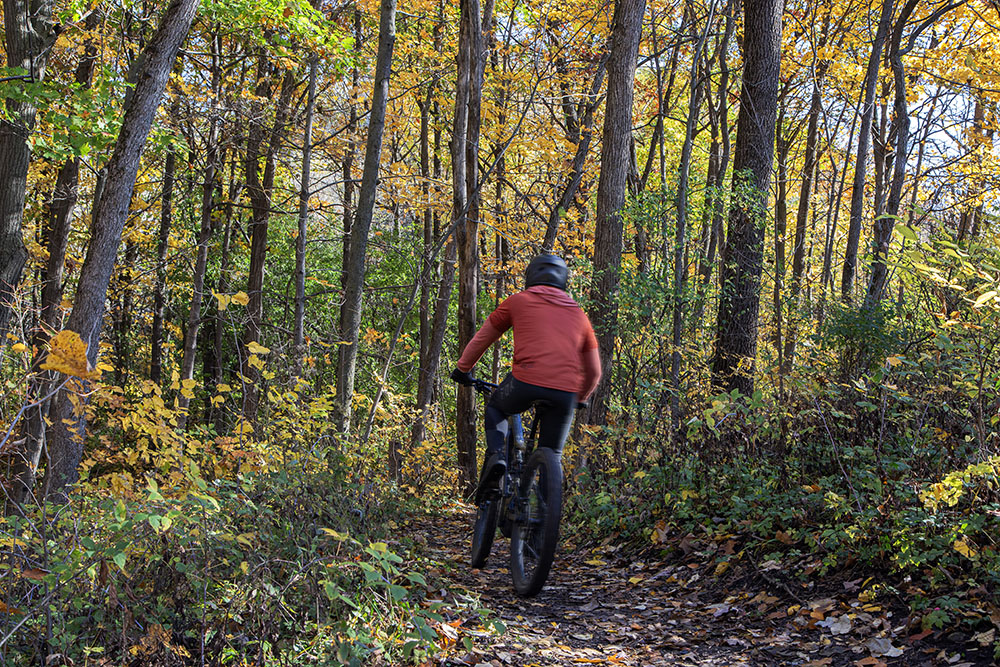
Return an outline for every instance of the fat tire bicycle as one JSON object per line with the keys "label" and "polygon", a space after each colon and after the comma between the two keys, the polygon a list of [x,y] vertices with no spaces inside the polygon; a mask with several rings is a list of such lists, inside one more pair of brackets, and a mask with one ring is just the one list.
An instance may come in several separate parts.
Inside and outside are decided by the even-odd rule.
{"label": "fat tire bicycle", "polygon": [[[478,504],[472,539],[471,566],[481,569],[489,557],[497,530],[510,539],[510,570],[516,592],[525,597],[535,596],[543,587],[551,568],[557,544],[562,505],[562,469],[559,455],[548,447],[535,447],[540,416],[549,405],[544,400],[533,403],[534,415],[526,439],[521,416],[516,414],[508,417],[508,435],[506,445],[507,472],[500,481],[499,488],[488,493]],[[496,384],[477,379],[471,384],[486,400],[496,388]]]}

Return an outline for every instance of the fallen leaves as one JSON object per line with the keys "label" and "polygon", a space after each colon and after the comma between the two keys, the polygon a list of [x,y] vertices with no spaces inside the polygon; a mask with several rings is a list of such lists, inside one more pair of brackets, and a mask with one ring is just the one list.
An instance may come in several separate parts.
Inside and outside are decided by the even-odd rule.
{"label": "fallen leaves", "polygon": [[[939,661],[940,648],[930,649],[934,641],[951,642],[946,632],[936,631],[910,635],[913,621],[893,609],[891,597],[880,593],[884,584],[871,576],[841,581],[818,575],[808,579],[789,576],[789,564],[775,558],[759,569],[744,568],[742,572],[756,573],[760,588],[726,590],[725,584],[740,580],[740,537],[735,535],[677,536],[658,562],[650,553],[636,555],[607,540],[588,549],[565,549],[557,560],[546,588],[539,597],[528,601],[511,595],[503,542],[485,569],[474,572],[458,565],[452,572],[482,594],[482,602],[508,624],[504,636],[466,635],[476,641],[467,658],[438,663],[488,666],[596,664],[706,666],[766,664],[782,665],[884,667],[902,660],[914,664],[961,664],[961,654],[953,650]],[[427,544],[443,543],[451,561],[459,565],[466,560],[462,538],[428,539]],[[989,656],[1000,631],[993,629],[964,639]],[[721,563],[729,563],[725,578],[711,577]],[[922,662],[921,653],[934,656],[934,662]]]}

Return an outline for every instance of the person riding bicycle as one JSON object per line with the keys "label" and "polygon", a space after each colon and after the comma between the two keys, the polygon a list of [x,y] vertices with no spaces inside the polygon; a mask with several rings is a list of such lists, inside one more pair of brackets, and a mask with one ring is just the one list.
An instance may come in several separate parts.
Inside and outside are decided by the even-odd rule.
{"label": "person riding bicycle", "polygon": [[450,377],[459,384],[470,385],[474,382],[472,369],[489,347],[508,329],[514,328],[514,352],[512,370],[492,394],[486,407],[485,422],[487,449],[475,498],[477,505],[486,493],[495,489],[506,472],[505,449],[509,415],[522,413],[539,399],[549,403],[541,418],[538,444],[559,454],[570,429],[575,408],[586,403],[600,380],[601,368],[598,344],[588,317],[577,303],[567,293],[568,267],[560,257],[550,254],[541,254],[530,261],[525,273],[525,290],[509,297],[492,313],[465,348]]}

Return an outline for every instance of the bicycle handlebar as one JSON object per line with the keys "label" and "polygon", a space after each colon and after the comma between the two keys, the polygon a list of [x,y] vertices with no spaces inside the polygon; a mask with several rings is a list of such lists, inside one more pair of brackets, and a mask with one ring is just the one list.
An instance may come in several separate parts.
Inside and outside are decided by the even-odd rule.
{"label": "bicycle handlebar", "polygon": [[498,385],[487,381],[476,378],[471,386],[479,393],[485,395],[490,393],[498,387]]}

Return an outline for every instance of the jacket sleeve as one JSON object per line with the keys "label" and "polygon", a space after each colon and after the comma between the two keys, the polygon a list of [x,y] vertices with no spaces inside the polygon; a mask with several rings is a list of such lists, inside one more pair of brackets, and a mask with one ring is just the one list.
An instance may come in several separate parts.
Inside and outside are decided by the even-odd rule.
{"label": "jacket sleeve", "polygon": [[581,353],[582,358],[583,382],[579,396],[581,401],[586,402],[596,388],[601,378],[602,373],[600,356],[598,343],[589,320],[587,318],[583,349]]}
{"label": "jacket sleeve", "polygon": [[464,372],[470,372],[475,365],[490,346],[499,339],[502,334],[512,326],[512,303],[516,298],[516,294],[502,302],[487,319],[479,330],[466,346],[457,364],[458,369]]}
{"label": "jacket sleeve", "polygon": [[596,388],[601,378],[601,363],[599,350],[596,346],[592,348],[588,348],[583,351],[583,385],[579,395],[581,401],[586,402]]}

